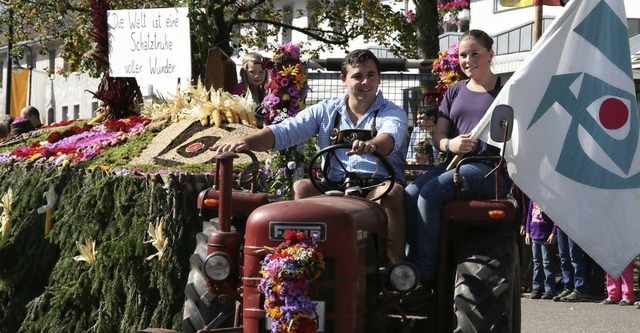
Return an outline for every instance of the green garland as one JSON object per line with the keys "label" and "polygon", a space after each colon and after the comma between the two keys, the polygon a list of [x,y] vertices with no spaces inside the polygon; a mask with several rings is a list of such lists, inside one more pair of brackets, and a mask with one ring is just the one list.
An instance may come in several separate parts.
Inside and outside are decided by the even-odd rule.
{"label": "green garland", "polygon": [[[183,175],[179,177],[172,175],[163,180],[160,176],[118,175],[109,172],[66,169],[56,170],[38,166],[30,170],[18,164],[0,166],[0,196],[12,187],[14,195],[9,233],[0,239],[0,312],[4,314],[0,320],[0,332],[130,332],[147,327],[180,328],[189,260],[195,246],[195,235],[201,227],[197,217],[196,200],[197,194],[195,176]],[[55,183],[59,201],[53,217],[54,225],[49,234],[44,236],[44,214],[37,214],[36,209],[45,203],[42,193],[47,190],[49,181]],[[150,239],[147,231],[149,224],[161,218],[165,220],[164,234],[171,240],[161,259],[145,259],[157,251],[152,245],[144,242]],[[97,258],[94,264],[73,260],[79,253],[74,242],[84,242],[84,237],[91,237],[96,243]]]}

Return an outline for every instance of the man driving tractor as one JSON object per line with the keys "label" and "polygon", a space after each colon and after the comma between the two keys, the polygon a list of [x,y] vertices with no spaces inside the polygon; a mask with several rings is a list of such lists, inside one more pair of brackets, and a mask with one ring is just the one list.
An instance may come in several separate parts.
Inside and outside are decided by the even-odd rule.
{"label": "man driving tractor", "polygon": [[[379,199],[388,217],[388,233],[389,237],[388,252],[391,263],[403,261],[405,257],[405,216],[403,208],[404,167],[408,133],[408,124],[406,112],[400,107],[385,98],[378,88],[381,80],[378,59],[370,50],[353,50],[342,61],[340,78],[348,91],[342,95],[324,100],[299,112],[295,117],[288,118],[278,124],[266,126],[259,131],[234,142],[211,147],[219,152],[233,152],[279,150],[302,143],[318,134],[318,144],[321,149],[337,143],[349,143],[352,149],[339,149],[334,154],[339,163],[328,163],[327,158],[323,163],[323,170],[328,170],[326,179],[331,179],[337,189],[351,173],[357,174],[359,178],[382,179],[393,176],[396,182],[385,197]],[[313,196],[321,194],[308,178],[294,182],[293,190],[295,199]],[[385,192],[391,183],[386,179],[381,186],[373,186],[367,181],[354,184],[364,188],[371,187],[367,197],[374,198]],[[387,158],[393,168],[395,175],[388,175],[386,170],[380,167],[374,152]],[[348,130],[360,130],[352,132]]]}

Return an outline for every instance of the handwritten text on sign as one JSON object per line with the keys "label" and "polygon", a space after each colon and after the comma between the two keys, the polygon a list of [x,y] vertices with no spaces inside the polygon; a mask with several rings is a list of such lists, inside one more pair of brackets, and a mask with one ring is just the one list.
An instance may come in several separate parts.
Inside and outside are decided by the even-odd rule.
{"label": "handwritten text on sign", "polygon": [[190,33],[187,7],[181,8],[142,9],[130,10],[110,10],[107,14],[108,18],[110,77],[191,77]]}

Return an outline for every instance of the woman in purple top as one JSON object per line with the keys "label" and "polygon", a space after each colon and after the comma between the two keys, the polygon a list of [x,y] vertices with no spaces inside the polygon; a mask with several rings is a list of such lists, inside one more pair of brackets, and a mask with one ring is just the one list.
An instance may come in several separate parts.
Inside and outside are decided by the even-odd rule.
{"label": "woman in purple top", "polygon": [[[499,155],[499,150],[473,138],[469,134],[486,112],[501,89],[500,79],[490,70],[490,63],[494,55],[492,48],[493,39],[481,30],[469,30],[462,35],[459,42],[459,61],[462,70],[469,79],[458,82],[448,89],[439,110],[434,137],[434,145],[441,151],[453,154],[474,155]],[[442,206],[445,202],[455,198],[455,188],[453,180],[454,170],[446,171],[447,163],[443,163],[431,169],[405,188],[405,208],[406,212],[409,248],[409,260],[415,264],[420,274],[421,282],[427,290],[434,288],[437,269]],[[484,176],[494,167],[494,163],[478,161],[465,164],[460,169],[461,174],[465,179],[471,196],[486,198],[495,192],[495,184],[491,181],[483,181]],[[500,187],[501,194],[506,195],[511,183],[503,169]]]}

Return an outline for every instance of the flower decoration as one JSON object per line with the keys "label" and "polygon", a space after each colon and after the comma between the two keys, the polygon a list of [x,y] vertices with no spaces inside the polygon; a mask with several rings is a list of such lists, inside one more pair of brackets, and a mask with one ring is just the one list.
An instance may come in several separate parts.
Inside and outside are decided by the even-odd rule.
{"label": "flower decoration", "polygon": [[13,192],[10,187],[2,197],[0,201],[0,205],[3,209],[2,213],[0,216],[0,230],[3,237],[9,229],[10,223],[10,213],[12,209],[13,199]]}
{"label": "flower decoration", "polygon": [[266,161],[264,167],[261,171],[264,174],[269,174],[273,180],[270,191],[286,199],[290,199],[292,192],[292,188],[293,182],[303,176],[303,161],[306,159],[302,147],[294,146],[289,148],[273,153],[271,158]]}
{"label": "flower decoration", "polygon": [[409,10],[406,12],[406,16],[405,21],[408,23],[415,23],[417,19],[416,17],[416,13],[412,10]]}
{"label": "flower decoration", "polygon": [[96,260],[97,251],[95,249],[95,242],[89,237],[85,237],[85,244],[81,244],[80,242],[76,241],[76,246],[81,254],[72,258],[76,261],[86,261],[89,265],[93,264]]}
{"label": "flower decoration", "polygon": [[458,41],[450,45],[448,50],[439,52],[438,56],[433,63],[432,72],[439,77],[438,78],[436,89],[437,96],[436,101],[437,105],[439,106],[446,91],[451,85],[460,80],[466,78],[466,75],[461,70],[458,57]]}
{"label": "flower decoration", "polygon": [[150,243],[156,248],[157,252],[154,254],[147,257],[146,260],[150,260],[157,256],[161,261],[165,250],[168,245],[169,241],[165,235],[163,231],[164,227],[164,218],[160,218],[156,220],[156,224],[149,223],[148,231],[147,231],[151,239],[143,243]]}
{"label": "flower decoration", "polygon": [[231,123],[241,123],[248,126],[257,127],[257,121],[255,117],[254,110],[256,105],[251,96],[250,92],[244,97],[232,94],[225,91],[222,89],[213,89],[210,94],[210,101],[206,102],[196,98],[195,99],[200,106],[199,118],[203,126],[214,125],[219,128],[222,127],[222,122]]}
{"label": "flower decoration", "polygon": [[[309,88],[306,75],[300,59],[300,48],[297,44],[287,43],[277,49],[272,59],[265,59],[262,66],[269,71],[270,80],[265,85],[265,89],[269,92],[263,100],[261,113],[265,125],[277,124],[287,118],[295,116],[299,111],[305,108],[305,101]],[[293,181],[301,176],[304,157],[304,153],[301,147],[294,146],[274,153],[271,163],[265,168],[265,172],[270,173],[274,179],[271,187],[271,191],[286,198],[290,198]],[[291,168],[291,161],[295,167]]]}
{"label": "flower decoration", "polygon": [[18,124],[24,122],[28,121],[27,120],[27,119],[21,116],[19,117],[14,119],[12,123],[13,124]]}
{"label": "flower decoration", "polygon": [[304,109],[306,96],[309,89],[306,76],[300,58],[300,48],[297,44],[287,43],[277,49],[272,59],[266,59],[263,62],[263,68],[267,69],[269,73],[270,79],[264,86],[269,92],[263,100],[262,105],[263,107],[262,112],[265,125],[276,124],[289,117],[295,116],[300,110]]}
{"label": "flower decoration", "polygon": [[440,22],[446,24],[450,24],[461,25],[461,21],[457,19],[459,14],[463,9],[469,9],[469,1],[463,0],[455,0],[446,2],[442,2],[445,0],[438,0],[437,6],[438,10],[438,15]]}
{"label": "flower decoration", "polygon": [[0,162],[5,162],[9,160],[22,161],[52,162],[56,165],[73,165],[90,159],[96,156],[105,149],[122,144],[129,138],[141,134],[151,120],[145,117],[137,116],[131,116],[121,119],[110,118],[101,125],[94,126],[90,125],[73,126],[63,132],[51,132],[43,142],[36,142],[29,146],[22,146],[11,151],[0,154]]}
{"label": "flower decoration", "polygon": [[261,270],[262,278],[258,288],[265,296],[264,307],[268,315],[273,321],[271,333],[303,332],[308,333],[317,332],[317,325],[313,318],[315,311],[315,305],[308,296],[309,284],[319,277],[325,266],[322,253],[318,249],[315,239],[311,239],[301,232],[289,229],[284,235],[284,242],[274,249],[268,249],[271,253],[267,254],[261,264]]}
{"label": "flower decoration", "polygon": [[453,24],[457,24],[458,20],[456,15],[450,12],[449,12],[445,14],[444,15],[441,20],[443,22],[441,23]]}

